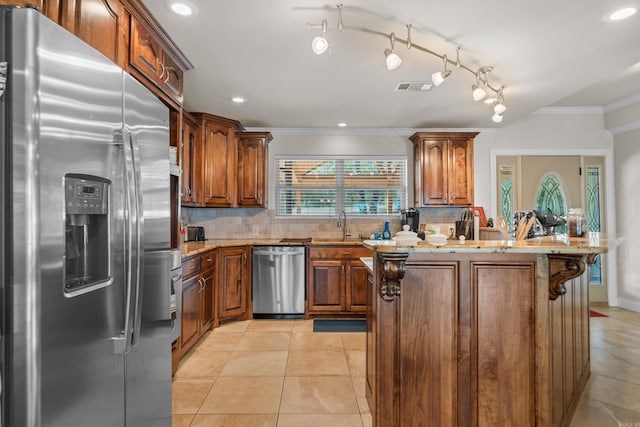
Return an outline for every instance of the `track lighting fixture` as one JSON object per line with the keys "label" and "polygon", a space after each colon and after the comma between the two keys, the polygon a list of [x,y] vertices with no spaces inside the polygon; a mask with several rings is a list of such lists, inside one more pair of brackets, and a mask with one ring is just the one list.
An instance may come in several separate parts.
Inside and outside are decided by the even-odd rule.
{"label": "track lighting fixture", "polygon": [[451,72],[447,68],[447,66],[448,60],[446,55],[443,55],[443,71],[434,73],[432,75],[432,81],[435,86],[439,86],[440,85],[450,76]]}
{"label": "track lighting fixture", "polygon": [[486,91],[480,85],[480,80],[478,74],[476,74],[476,82],[477,83],[472,86],[472,95],[475,102],[480,101],[486,97]]}
{"label": "track lighting fixture", "polygon": [[[482,67],[476,70],[462,63],[460,59],[460,47],[457,47],[455,62],[448,59],[446,54],[440,54],[421,45],[415,44],[412,40],[411,33],[412,25],[406,25],[407,31],[406,41],[396,37],[394,32],[388,33],[368,28],[345,26],[343,19],[343,6],[341,2],[337,6],[338,12],[337,29],[356,32],[385,37],[390,40],[390,47],[384,50],[386,66],[390,70],[397,68],[402,61],[398,54],[394,51],[396,40],[406,44],[407,50],[412,48],[439,58],[443,61],[443,70],[432,74],[432,80],[435,87],[440,85],[452,74],[447,65],[452,65],[471,74],[475,77],[475,84],[471,85],[474,102],[484,101],[484,103],[493,107],[493,113],[492,120],[497,123],[501,123],[506,107],[504,103],[503,92],[504,86],[496,87],[491,85],[488,80],[488,73],[493,71],[493,67],[489,66]],[[323,20],[321,24],[306,24],[310,28],[321,28],[323,34],[313,39],[312,46],[313,51],[318,55],[324,53],[328,47],[326,36],[327,21]]]}
{"label": "track lighting fixture", "polygon": [[391,49],[387,48],[384,52],[386,59],[386,65],[389,70],[393,70],[399,67],[402,61],[400,57],[393,51],[395,42],[395,34],[392,32],[390,35],[390,41]]}
{"label": "track lighting fixture", "polygon": [[321,26],[323,35],[315,37],[312,41],[312,49],[315,54],[320,55],[326,51],[328,47],[328,42],[326,39],[326,35],[327,21],[323,19]]}
{"label": "track lighting fixture", "polygon": [[488,81],[487,73],[494,69],[491,67],[481,67],[475,74],[476,80],[476,84],[472,85],[472,94],[474,101],[478,102],[484,99],[487,95],[486,88]]}
{"label": "track lighting fixture", "polygon": [[498,91],[497,98],[494,105],[494,110],[495,114],[500,115],[501,115],[506,111],[506,107],[503,102],[503,98],[502,93],[503,88],[501,87]]}

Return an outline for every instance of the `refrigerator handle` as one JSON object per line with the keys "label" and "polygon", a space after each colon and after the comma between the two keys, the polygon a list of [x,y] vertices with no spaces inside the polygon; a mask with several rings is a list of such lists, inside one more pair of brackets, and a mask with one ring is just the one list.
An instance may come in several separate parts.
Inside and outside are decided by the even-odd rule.
{"label": "refrigerator handle", "polygon": [[139,149],[136,145],[132,134],[128,131],[128,139],[127,144],[130,151],[130,165],[132,180],[129,186],[129,190],[131,193],[135,214],[130,216],[130,221],[134,222],[133,233],[133,252],[132,268],[133,314],[131,333],[130,349],[138,345],[141,331],[143,298],[143,258],[142,235],[143,226],[142,199],[142,194],[140,190],[140,164]]}
{"label": "refrigerator handle", "polygon": [[124,133],[123,129],[114,130],[114,145],[122,149],[123,153],[124,163],[123,177],[124,197],[123,215],[124,223],[124,263],[125,269],[124,273],[125,297],[123,328],[121,335],[113,338],[115,354],[126,354],[130,349],[130,334],[132,295],[132,254],[133,250],[131,217],[133,208],[130,188],[132,180],[130,169],[129,167],[131,154]]}
{"label": "refrigerator handle", "polygon": [[140,177],[136,165],[137,154],[130,133],[124,130],[116,132],[114,137],[117,141],[118,145],[122,146],[124,155],[124,180],[125,256],[125,289],[124,336],[117,339],[116,353],[126,354],[137,345],[140,330],[142,298],[141,279],[141,265],[142,261],[141,246],[141,231],[142,227],[140,209],[142,204],[138,189],[138,185]]}

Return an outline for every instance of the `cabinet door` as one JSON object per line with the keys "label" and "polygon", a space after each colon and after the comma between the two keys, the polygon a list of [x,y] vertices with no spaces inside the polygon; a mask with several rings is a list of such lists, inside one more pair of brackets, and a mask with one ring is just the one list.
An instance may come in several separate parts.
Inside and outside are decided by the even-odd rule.
{"label": "cabinet door", "polygon": [[353,312],[366,312],[367,304],[366,288],[367,284],[367,276],[368,272],[360,260],[345,260],[346,270],[346,310]]}
{"label": "cabinet door", "polygon": [[184,100],[182,94],[183,90],[183,72],[173,59],[164,51],[161,62],[161,72],[159,78],[160,87],[169,95],[180,103]]}
{"label": "cabinet door", "polygon": [[203,285],[201,297],[202,314],[201,321],[201,331],[203,332],[212,328],[214,317],[214,297],[215,275],[215,269],[210,269],[204,272],[201,275]]}
{"label": "cabinet door", "polygon": [[183,281],[182,302],[181,333],[181,342],[183,354],[193,346],[199,337],[200,327],[200,320],[201,304],[200,300],[201,288],[201,279],[199,274]]}
{"label": "cabinet door", "polygon": [[447,192],[448,164],[447,157],[448,153],[447,148],[447,142],[439,140],[425,140],[422,144],[421,184],[422,192],[421,194],[423,206],[436,205],[442,205],[447,204]]}
{"label": "cabinet door", "polygon": [[345,310],[345,299],[344,264],[342,260],[310,260],[308,265],[307,302],[307,308],[309,312],[327,312],[325,311],[337,312]]}
{"label": "cabinet door", "polygon": [[129,61],[132,66],[143,74],[152,81],[158,83],[162,70],[162,50],[160,45],[144,26],[137,19],[131,18],[130,56]]}
{"label": "cabinet door", "polygon": [[226,248],[220,250],[219,267],[220,273],[218,286],[218,317],[222,319],[236,317],[245,314],[247,307],[247,285],[248,275],[246,263],[247,263],[247,248]]}
{"label": "cabinet door", "polygon": [[237,203],[238,207],[266,207],[266,150],[268,141],[266,136],[238,136],[238,164],[237,187]]}
{"label": "cabinet door", "polygon": [[375,394],[374,393],[376,381],[376,351],[377,323],[377,296],[372,274],[367,274],[366,296],[367,300],[366,331],[366,386],[365,391],[370,410],[372,414],[376,412]]}
{"label": "cabinet door", "polygon": [[195,157],[197,137],[197,122],[189,115],[183,112],[182,135],[182,179],[181,202],[183,206],[194,206],[197,201],[196,170]]}
{"label": "cabinet door", "polygon": [[449,149],[448,200],[449,204],[469,206],[473,204],[473,142],[466,139],[453,139],[449,141]]}
{"label": "cabinet door", "polygon": [[235,185],[234,187],[236,161],[235,138],[233,129],[213,123],[207,122],[203,130],[204,134],[202,151],[203,149],[203,198],[202,203],[204,207],[232,207],[234,203]]}
{"label": "cabinet door", "polygon": [[62,2],[60,21],[61,25],[96,49],[124,69],[127,69],[127,37],[129,33],[129,27],[128,23],[129,17],[122,2],[118,0],[68,0]]}

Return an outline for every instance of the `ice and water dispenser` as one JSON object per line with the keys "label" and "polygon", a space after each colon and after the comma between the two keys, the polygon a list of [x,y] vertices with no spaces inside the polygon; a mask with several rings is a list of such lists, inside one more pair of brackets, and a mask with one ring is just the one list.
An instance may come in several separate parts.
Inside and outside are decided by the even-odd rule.
{"label": "ice and water dispenser", "polygon": [[109,195],[110,181],[100,177],[81,174],[67,174],[64,179],[65,189],[65,242],[64,287],[66,293],[73,293],[90,290],[94,286],[107,286],[111,279],[109,241]]}

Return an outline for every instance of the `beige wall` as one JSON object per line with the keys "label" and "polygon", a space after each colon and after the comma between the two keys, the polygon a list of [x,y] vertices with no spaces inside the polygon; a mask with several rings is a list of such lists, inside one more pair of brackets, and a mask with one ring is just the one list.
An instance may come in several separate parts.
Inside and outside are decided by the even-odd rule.
{"label": "beige wall", "polygon": [[624,236],[624,240],[618,249],[618,301],[621,306],[640,311],[640,243],[640,191],[638,187],[640,183],[640,130],[637,129],[615,136],[616,190],[618,232]]}

